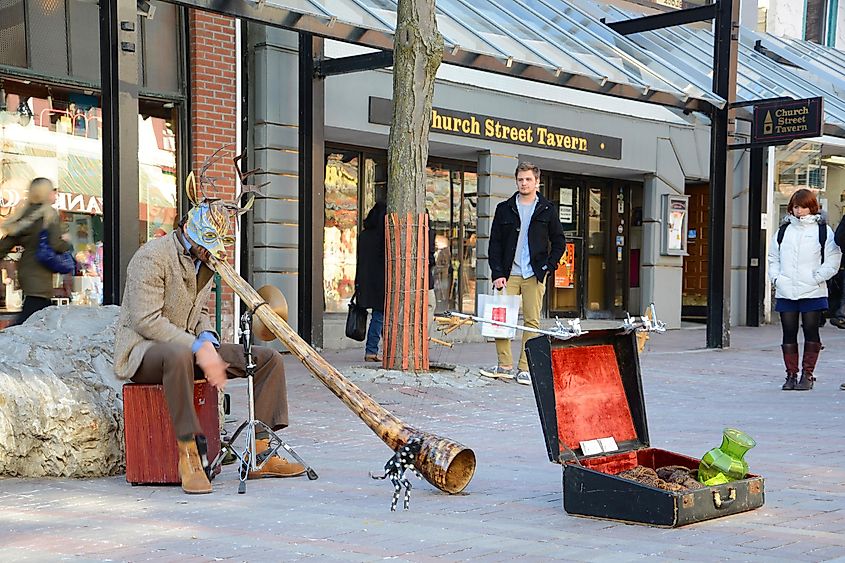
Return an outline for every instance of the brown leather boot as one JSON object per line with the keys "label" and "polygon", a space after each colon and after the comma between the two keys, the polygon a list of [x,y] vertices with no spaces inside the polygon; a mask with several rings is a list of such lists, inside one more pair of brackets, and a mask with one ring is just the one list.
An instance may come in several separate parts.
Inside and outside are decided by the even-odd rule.
{"label": "brown leather boot", "polygon": [[799,382],[795,385],[795,390],[812,390],[815,379],[814,371],[822,346],[820,342],[804,342],[804,351],[802,361],[802,373]]}
{"label": "brown leather boot", "polygon": [[181,486],[184,492],[190,494],[203,494],[212,492],[212,487],[202,466],[195,439],[177,441],[178,446],[179,460],[178,466],[181,482]]}
{"label": "brown leather boot", "polygon": [[[299,463],[291,462],[274,453],[258,471],[250,471],[248,474],[248,479],[254,479],[268,477],[294,477],[299,476],[305,473],[305,467]],[[269,439],[256,439],[256,453],[259,454],[269,448]]]}
{"label": "brown leather boot", "polygon": [[782,348],[783,359],[786,369],[787,376],[781,390],[794,390],[797,383],[797,378],[799,359],[798,343],[792,344],[783,344]]}

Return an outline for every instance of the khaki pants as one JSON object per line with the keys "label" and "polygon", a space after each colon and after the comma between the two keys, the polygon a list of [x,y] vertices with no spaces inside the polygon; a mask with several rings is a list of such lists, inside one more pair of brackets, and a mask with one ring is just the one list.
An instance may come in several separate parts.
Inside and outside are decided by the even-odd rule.
{"label": "khaki pants", "polygon": [[[131,380],[136,383],[149,384],[162,384],[167,405],[177,439],[186,439],[202,431],[194,406],[194,380],[203,378],[202,372],[195,364],[191,348],[167,342],[158,342],[145,353],[140,366]],[[272,349],[253,345],[252,354],[256,367],[254,379],[255,416],[274,430],[280,430],[288,425],[288,414],[285,377],[282,355]],[[218,351],[223,360],[229,364],[227,371],[228,378],[245,378],[245,360],[242,345],[222,343]]]}
{"label": "khaki pants", "polygon": [[[523,324],[528,327],[535,328],[540,328],[540,315],[543,297],[545,292],[545,283],[539,283],[535,275],[526,279],[519,276],[510,276],[507,281],[506,290],[507,295],[522,295]],[[513,367],[513,359],[510,340],[504,339],[495,339],[499,366]],[[518,364],[519,371],[528,371],[528,365],[524,347],[527,340],[538,335],[523,331],[522,336],[521,352]]]}

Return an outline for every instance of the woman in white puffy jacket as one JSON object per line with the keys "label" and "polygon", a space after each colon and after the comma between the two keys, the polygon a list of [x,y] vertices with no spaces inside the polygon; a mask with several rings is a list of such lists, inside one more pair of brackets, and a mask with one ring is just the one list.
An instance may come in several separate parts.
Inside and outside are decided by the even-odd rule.
{"label": "woman in white puffy jacket", "polygon": [[[768,256],[768,272],[776,291],[776,309],[780,314],[783,334],[782,347],[783,357],[787,375],[782,390],[809,390],[813,388],[814,370],[822,347],[819,332],[823,311],[828,308],[828,293],[826,283],[838,270],[842,254],[835,242],[833,232],[823,221],[815,193],[806,189],[799,189],[791,197],[783,224],[770,244]],[[797,379],[799,361],[798,340],[799,317],[803,328],[804,340],[804,349],[800,380]],[[822,239],[825,247],[822,254]]]}

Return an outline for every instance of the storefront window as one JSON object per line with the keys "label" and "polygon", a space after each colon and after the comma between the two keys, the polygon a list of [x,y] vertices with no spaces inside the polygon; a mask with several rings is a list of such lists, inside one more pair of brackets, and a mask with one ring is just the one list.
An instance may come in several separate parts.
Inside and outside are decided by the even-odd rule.
{"label": "storefront window", "polygon": [[325,307],[327,312],[344,312],[354,292],[358,227],[359,153],[347,151],[328,152],[325,177],[324,270],[323,274]]}
{"label": "storefront window", "polygon": [[174,125],[175,117],[165,118],[148,115],[139,117],[139,171],[140,179],[139,188],[141,231],[142,242],[154,238],[162,236],[172,231],[177,221],[177,202],[178,186],[176,168],[176,135]]}
{"label": "storefront window", "polygon": [[832,228],[835,228],[842,217],[845,206],[845,148],[832,145],[824,145],[817,143],[794,141],[788,145],[776,147],[775,152],[776,167],[775,200],[775,211],[773,219],[778,224],[786,216],[789,199],[796,190],[806,188],[816,192],[820,206]]}
{"label": "storefront window", "polygon": [[[102,116],[99,97],[95,94],[27,85],[16,89],[15,83],[4,82],[3,109],[0,113],[0,215],[6,216],[25,201],[30,181],[37,177],[45,177],[53,181],[58,191],[56,207],[69,234],[77,262],[76,275],[56,276],[54,297],[83,305],[96,305],[102,302],[103,254],[102,147]],[[139,159],[141,242],[172,230],[176,217],[176,140],[172,129],[165,118],[140,115],[139,120]],[[14,260],[20,255],[13,254],[3,261],[3,287],[0,291],[2,306],[12,310],[20,304]]]}
{"label": "storefront window", "polygon": [[827,197],[827,176],[828,168],[822,161],[822,144],[796,141],[784,146],[775,147],[776,165],[774,199],[775,207],[773,215],[774,225],[779,224],[786,215],[788,202],[794,192],[799,189],[806,188],[815,191],[822,209],[829,214],[829,203]]}
{"label": "storefront window", "polygon": [[435,257],[433,271],[436,304],[435,309],[438,313],[448,310],[458,310],[472,314],[475,309],[476,283],[475,279],[476,257],[477,202],[477,173],[465,171],[461,164],[432,163],[427,169],[426,190],[426,203],[435,237]]}

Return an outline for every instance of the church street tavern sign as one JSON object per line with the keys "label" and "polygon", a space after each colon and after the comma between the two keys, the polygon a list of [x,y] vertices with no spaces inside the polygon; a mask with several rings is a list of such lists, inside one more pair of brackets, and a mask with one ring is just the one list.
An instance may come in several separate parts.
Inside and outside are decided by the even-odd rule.
{"label": "church street tavern sign", "polygon": [[[552,127],[546,125],[509,120],[472,113],[468,113],[433,107],[430,132],[439,133],[561,151],[618,160],[621,159],[622,139],[602,135]],[[369,122],[384,125],[391,125],[392,101],[388,99],[369,97]]]}
{"label": "church street tavern sign", "polygon": [[788,142],[795,139],[821,136],[822,132],[823,101],[820,97],[806,99],[782,101],[756,105],[753,112],[752,143],[763,143],[774,144]]}

